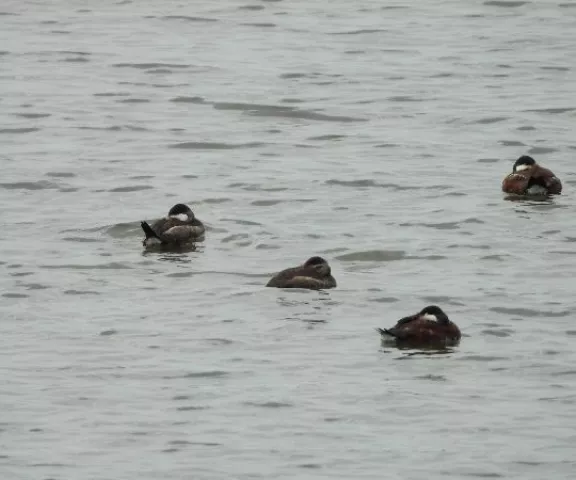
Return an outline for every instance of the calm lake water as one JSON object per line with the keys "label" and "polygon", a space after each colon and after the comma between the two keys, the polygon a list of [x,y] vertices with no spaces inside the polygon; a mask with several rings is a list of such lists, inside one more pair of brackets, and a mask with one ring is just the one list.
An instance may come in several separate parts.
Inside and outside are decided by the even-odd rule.
{"label": "calm lake water", "polygon": [[[250,1],[3,1],[0,6],[0,266],[1,308],[0,476],[6,480],[436,479],[496,478],[529,480],[572,479],[576,474],[576,388],[575,249],[576,1]],[[374,327],[386,327],[429,304],[439,304],[463,331],[462,345],[445,355],[428,355],[382,347]],[[158,218],[177,202],[188,202],[207,226],[206,240],[194,253],[143,254],[139,221]],[[499,184],[518,156],[528,153],[554,171],[564,181],[564,194],[550,202],[505,201]],[[324,293],[263,288],[270,275],[314,255],[327,257],[339,286]]]}

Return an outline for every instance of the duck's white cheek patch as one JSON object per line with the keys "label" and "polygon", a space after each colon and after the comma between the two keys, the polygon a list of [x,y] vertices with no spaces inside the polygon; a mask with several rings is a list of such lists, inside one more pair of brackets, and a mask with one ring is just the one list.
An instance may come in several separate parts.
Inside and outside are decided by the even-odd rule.
{"label": "duck's white cheek patch", "polygon": [[174,218],[183,221],[184,221],[188,220],[188,216],[185,214],[175,214],[177,215],[172,215],[169,217]]}
{"label": "duck's white cheek patch", "polygon": [[421,318],[425,320],[432,321],[436,322],[437,321],[437,317],[434,315],[430,314],[426,314],[421,317]]}
{"label": "duck's white cheek patch", "polygon": [[161,244],[161,242],[158,238],[154,237],[149,237],[151,238],[146,239],[146,246],[152,246]]}
{"label": "duck's white cheek patch", "polygon": [[530,169],[531,167],[532,166],[524,165],[519,165],[515,168],[515,172],[518,172]]}

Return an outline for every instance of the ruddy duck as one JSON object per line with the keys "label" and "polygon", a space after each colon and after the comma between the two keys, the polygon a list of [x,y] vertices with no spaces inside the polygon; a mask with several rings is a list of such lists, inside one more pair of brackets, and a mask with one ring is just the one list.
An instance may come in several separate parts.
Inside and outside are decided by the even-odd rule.
{"label": "ruddy duck", "polygon": [[502,183],[502,191],[509,194],[522,195],[556,195],[561,193],[562,189],[561,181],[556,177],[552,171],[539,165],[532,157],[526,155],[519,157],[514,164],[512,173],[505,177]]}
{"label": "ruddy duck", "polygon": [[277,274],[267,283],[266,287],[289,288],[299,288],[316,290],[333,288],[337,286],[336,280],[331,274],[331,269],[326,260],[319,256],[315,256],[308,259],[304,264],[297,267],[285,269]]}
{"label": "ruddy duck", "polygon": [[434,305],[426,307],[416,314],[400,319],[395,326],[389,329],[384,329],[376,328],[381,335],[383,342],[392,343],[398,346],[413,347],[441,347],[452,346],[458,344],[461,337],[461,333],[457,325],[452,322],[440,307]]}
{"label": "ruddy duck", "polygon": [[186,204],[176,204],[170,210],[167,216],[158,220],[151,226],[145,221],[141,222],[141,226],[145,234],[145,238],[142,243],[144,247],[160,246],[173,247],[177,247],[192,243],[200,239],[203,235],[205,231],[205,227],[201,221],[197,219],[191,209]]}

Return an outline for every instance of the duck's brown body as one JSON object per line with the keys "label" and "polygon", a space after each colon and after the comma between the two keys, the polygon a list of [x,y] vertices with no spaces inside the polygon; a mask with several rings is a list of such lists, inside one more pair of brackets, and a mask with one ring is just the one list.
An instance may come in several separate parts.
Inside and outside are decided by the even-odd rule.
{"label": "duck's brown body", "polygon": [[562,191],[562,183],[551,170],[541,166],[528,156],[524,156],[519,158],[513,168],[513,172],[505,177],[502,183],[502,191],[509,194],[518,195],[528,195],[532,194],[543,195],[559,195]]}
{"label": "duck's brown body", "polygon": [[413,347],[442,347],[453,346],[459,343],[461,337],[461,333],[457,325],[448,319],[447,315],[438,307],[430,305],[417,314],[403,318],[397,322],[395,326],[389,329],[377,329],[381,335],[383,341],[394,343],[398,346]]}
{"label": "duck's brown body", "polygon": [[151,226],[146,222],[142,222],[141,225],[146,237],[143,242],[144,247],[160,246],[165,247],[177,247],[186,245],[201,240],[205,232],[205,228],[202,222],[195,217],[191,209],[185,205],[181,204],[177,204],[172,208],[167,216],[158,220]]}
{"label": "duck's brown body", "polygon": [[287,288],[298,288],[318,290],[323,289],[335,288],[337,285],[336,281],[332,275],[330,267],[324,258],[319,257],[312,257],[303,264],[297,267],[289,268],[282,271],[277,274],[267,283],[266,287]]}

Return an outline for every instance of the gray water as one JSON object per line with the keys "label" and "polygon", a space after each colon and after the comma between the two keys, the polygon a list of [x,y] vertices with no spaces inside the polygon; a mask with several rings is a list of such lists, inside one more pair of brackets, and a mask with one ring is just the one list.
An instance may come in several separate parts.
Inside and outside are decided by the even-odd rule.
{"label": "gray water", "polygon": [[[0,477],[4,480],[315,479],[438,479],[442,478],[571,479],[576,475],[576,373],[574,172],[576,105],[576,3],[545,1],[265,1],[223,0],[218,2],[3,0],[0,6],[0,239],[1,299]],[[440,304],[465,334],[459,347],[441,356],[382,347],[374,327],[385,327],[429,304]],[[193,253],[143,254],[139,221],[158,218],[175,203],[188,202],[207,225],[206,241]],[[506,201],[499,184],[519,155],[529,153],[563,179],[565,194],[548,202]],[[329,260],[339,288],[321,293],[262,288],[273,272],[299,264],[313,254]]]}

